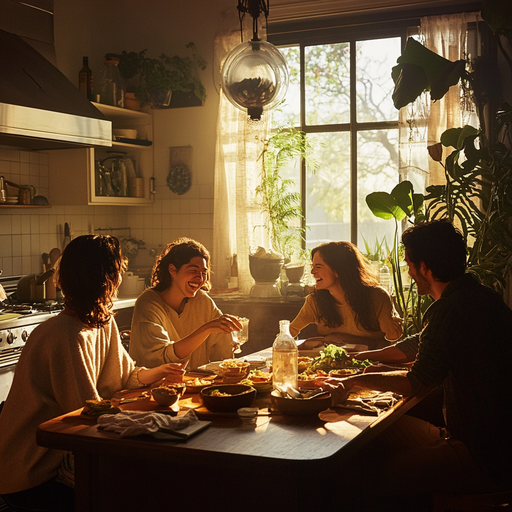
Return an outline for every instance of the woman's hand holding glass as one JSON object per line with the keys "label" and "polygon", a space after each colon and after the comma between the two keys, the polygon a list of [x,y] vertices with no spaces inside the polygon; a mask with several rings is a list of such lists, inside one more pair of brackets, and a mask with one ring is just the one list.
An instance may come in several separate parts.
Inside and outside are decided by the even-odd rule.
{"label": "woman's hand holding glass", "polygon": [[241,325],[241,329],[232,331],[231,333],[234,344],[234,354],[241,353],[241,346],[248,341],[248,336],[249,320],[248,318],[238,317],[238,320]]}

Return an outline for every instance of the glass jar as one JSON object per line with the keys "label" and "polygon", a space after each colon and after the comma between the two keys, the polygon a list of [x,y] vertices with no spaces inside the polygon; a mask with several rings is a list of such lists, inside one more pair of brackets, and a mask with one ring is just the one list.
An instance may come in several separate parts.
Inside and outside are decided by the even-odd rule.
{"label": "glass jar", "polygon": [[104,64],[101,92],[100,95],[100,103],[120,107],[124,107],[124,83],[118,68],[119,61],[116,57],[107,54]]}

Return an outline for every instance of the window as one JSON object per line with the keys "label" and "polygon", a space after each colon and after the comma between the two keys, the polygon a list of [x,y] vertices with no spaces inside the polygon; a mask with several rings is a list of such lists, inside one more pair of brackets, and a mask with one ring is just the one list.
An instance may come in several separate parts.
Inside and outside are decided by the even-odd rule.
{"label": "window", "polygon": [[365,196],[374,191],[390,191],[398,182],[398,115],[391,98],[394,84],[391,78],[391,70],[400,54],[406,35],[404,27],[393,31],[349,34],[341,29],[338,41],[331,33],[329,41],[300,41],[300,36],[293,42],[294,35],[290,33],[288,45],[280,41],[278,45],[289,65],[291,80],[285,104],[273,114],[273,127],[292,125],[305,132],[315,147],[315,156],[319,166],[315,174],[308,173],[300,164],[289,170],[289,176],[302,191],[303,207],[309,229],[306,233],[306,248],[312,248],[323,242],[334,240],[348,240],[354,242],[364,251],[365,242],[372,248],[385,237],[390,242],[393,237],[393,224],[375,218],[365,203]]}

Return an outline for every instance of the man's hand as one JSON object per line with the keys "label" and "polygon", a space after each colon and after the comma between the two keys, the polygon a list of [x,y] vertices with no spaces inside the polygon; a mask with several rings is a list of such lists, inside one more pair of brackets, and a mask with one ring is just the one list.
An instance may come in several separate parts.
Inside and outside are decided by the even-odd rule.
{"label": "man's hand", "polygon": [[348,392],[343,383],[341,379],[327,378],[323,379],[315,379],[315,386],[322,390],[327,391],[331,393],[331,408],[338,404],[344,403],[348,397]]}

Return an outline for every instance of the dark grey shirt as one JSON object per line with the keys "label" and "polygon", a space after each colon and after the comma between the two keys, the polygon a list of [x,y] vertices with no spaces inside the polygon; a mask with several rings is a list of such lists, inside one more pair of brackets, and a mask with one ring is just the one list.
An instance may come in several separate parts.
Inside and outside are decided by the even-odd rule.
{"label": "dark grey shirt", "polygon": [[411,360],[417,359],[408,375],[414,393],[442,385],[444,389],[447,427],[452,436],[464,442],[483,471],[495,477],[510,475],[512,466],[512,379],[510,375],[512,359],[512,312],[497,293],[479,283],[469,273],[449,283],[439,300],[435,301],[424,315],[422,332],[395,344]]}

